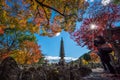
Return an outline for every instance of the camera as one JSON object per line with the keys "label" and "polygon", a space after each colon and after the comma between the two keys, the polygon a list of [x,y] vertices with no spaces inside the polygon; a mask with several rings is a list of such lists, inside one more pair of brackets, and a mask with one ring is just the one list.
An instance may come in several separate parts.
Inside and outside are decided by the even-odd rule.
{"label": "camera", "polygon": [[99,43],[100,44],[98,40],[94,40],[94,46],[98,47]]}
{"label": "camera", "polygon": [[94,40],[94,46],[98,47],[100,45],[105,44],[105,40]]}

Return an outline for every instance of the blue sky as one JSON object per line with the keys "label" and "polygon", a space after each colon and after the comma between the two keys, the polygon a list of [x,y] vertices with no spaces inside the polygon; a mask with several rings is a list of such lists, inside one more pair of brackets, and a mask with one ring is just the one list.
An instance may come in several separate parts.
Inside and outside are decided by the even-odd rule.
{"label": "blue sky", "polygon": [[[46,56],[59,56],[60,48],[60,41],[62,36],[64,41],[65,55],[67,57],[79,57],[83,54],[89,51],[86,47],[82,48],[81,47],[76,44],[78,43],[75,43],[71,38],[70,40],[70,36],[69,33],[62,31],[59,36],[52,37],[48,37],[36,35],[38,40],[38,43],[41,47],[42,53]],[[53,20],[56,15],[60,15],[54,11],[52,11],[51,18],[50,17],[51,24]],[[13,6],[13,3],[8,2],[9,6]],[[32,21],[32,18],[31,18],[27,21]],[[80,24],[77,24],[77,29],[79,25]],[[20,4],[21,6],[21,3],[17,3]],[[22,7],[22,8],[26,9],[23,7]],[[14,13],[13,15],[15,15]]]}
{"label": "blue sky", "polygon": [[[87,53],[89,50],[85,47],[78,46],[76,42],[74,42],[71,38],[70,40],[70,36],[69,33],[68,33],[64,31],[62,31],[59,36],[52,37],[38,36],[37,35],[38,40],[38,44],[41,45],[41,49],[43,54],[45,54],[45,56],[59,56],[60,48],[60,41],[62,36],[64,41],[65,55],[67,57],[74,57],[78,58],[79,57],[85,53]],[[58,14],[54,11],[52,11],[50,22],[51,20],[51,24],[53,20],[56,15],[60,15]],[[95,3],[93,2],[101,2],[101,0],[85,0],[89,2],[91,6]],[[76,23],[76,28],[79,29],[81,24],[82,23],[76,22]],[[103,6],[105,4],[106,5],[107,4],[109,0],[106,2],[104,2]],[[85,14],[84,16],[86,16]]]}
{"label": "blue sky", "polygon": [[[59,56],[60,48],[60,41],[62,36],[64,41],[65,55],[67,57],[74,57],[78,58],[79,57],[85,53],[87,53],[89,50],[85,47],[78,46],[76,42],[74,42],[71,38],[70,40],[70,36],[69,33],[68,33],[64,31],[62,31],[59,36],[52,37],[38,36],[37,35],[38,43],[40,46],[41,44],[41,49],[43,54],[45,54],[45,56]],[[52,11],[51,18],[50,20],[52,24],[53,18],[54,20],[55,15],[60,15],[58,14],[54,11]],[[89,0],[85,0],[87,1],[91,4],[94,3],[94,0]],[[78,29],[80,25],[81,24],[77,22],[76,25],[77,23],[76,28]],[[102,1],[100,0],[95,0],[96,1]]]}
{"label": "blue sky", "polygon": [[71,38],[70,40],[70,36],[69,33],[68,33],[64,31],[63,30],[59,36],[51,37],[37,36],[39,46],[40,45],[41,45],[41,49],[43,54],[45,54],[45,56],[59,56],[60,48],[60,41],[62,36],[64,41],[65,55],[67,57],[79,57],[83,54],[89,51],[86,47],[81,47],[76,44],[78,43],[75,43]]}
{"label": "blue sky", "polygon": [[[40,45],[41,45],[41,49],[43,54],[45,54],[45,56],[56,56],[54,57],[59,56],[60,48],[60,41],[62,36],[64,41],[65,56],[68,57],[78,58],[79,57],[85,53],[87,53],[89,51],[86,47],[82,47],[78,46],[76,42],[74,42],[71,38],[70,40],[70,36],[68,32],[62,31],[59,36],[49,37],[45,36],[47,37],[43,36],[39,36],[39,34],[37,37],[39,46]],[[55,16],[58,15],[59,15],[59,14],[52,10],[51,19],[50,17],[51,24],[53,21]],[[76,23],[76,28],[78,29],[81,23],[77,22]]]}
{"label": "blue sky", "polygon": [[[76,44],[78,43],[75,43],[71,38],[70,40],[70,36],[69,33],[62,31],[60,35],[58,36],[52,37],[48,37],[36,35],[38,40],[38,43],[41,47],[42,53],[46,56],[59,56],[60,48],[60,41],[62,36],[64,41],[65,55],[67,57],[79,57],[85,53],[87,53],[89,50],[85,47],[81,47]],[[60,15],[55,13],[57,12],[53,11],[52,12],[50,22],[51,20],[51,24],[53,20],[55,15]],[[93,1],[95,0],[89,0],[85,0],[87,1],[91,4],[95,2]],[[78,22],[76,27],[79,28],[80,24]],[[10,7],[11,5],[12,7],[12,3],[8,3]],[[100,1],[102,0],[96,0],[95,1]],[[20,2],[19,4],[21,4]],[[13,15],[15,15],[14,13]]]}

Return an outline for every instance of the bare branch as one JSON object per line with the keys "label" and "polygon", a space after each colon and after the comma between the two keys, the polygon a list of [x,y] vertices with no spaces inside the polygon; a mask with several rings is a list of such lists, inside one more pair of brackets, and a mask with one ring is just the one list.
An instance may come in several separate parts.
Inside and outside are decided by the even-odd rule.
{"label": "bare branch", "polygon": [[37,9],[38,13],[37,11],[36,16],[39,15],[41,17],[39,10],[39,6],[37,6]]}
{"label": "bare branch", "polygon": [[60,14],[60,15],[65,16],[65,15],[54,8],[44,4],[43,3],[38,1],[39,0],[35,0],[38,4],[42,6],[53,10]]}

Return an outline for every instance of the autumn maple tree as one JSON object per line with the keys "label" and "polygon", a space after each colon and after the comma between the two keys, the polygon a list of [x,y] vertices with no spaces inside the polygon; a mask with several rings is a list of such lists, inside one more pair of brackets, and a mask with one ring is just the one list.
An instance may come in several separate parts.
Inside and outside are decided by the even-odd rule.
{"label": "autumn maple tree", "polygon": [[[109,30],[116,27],[117,26],[116,23],[119,23],[120,17],[120,7],[119,3],[118,2],[120,1],[116,0],[115,1],[114,3],[112,2],[108,4],[101,4],[101,2],[95,2],[89,6],[89,7],[86,11],[85,15],[81,23],[81,24],[80,28],[75,31],[71,33],[71,37],[74,41],[78,43],[78,45],[85,46],[86,46],[90,49],[93,50],[95,49],[94,44],[94,39],[95,37],[100,35],[104,36],[104,37],[108,43],[110,43],[114,49],[115,50],[117,50],[118,54],[120,52],[119,49],[115,49],[117,47],[115,47],[112,39],[113,39],[110,33],[108,35],[108,30]],[[113,4],[117,2],[118,4]],[[116,57],[119,57],[120,58],[119,56]]]}
{"label": "autumn maple tree", "polygon": [[[103,35],[103,31],[104,33],[106,29],[115,27],[115,23],[120,21],[120,11],[119,0],[115,0],[107,5],[100,4],[102,0],[99,2],[95,2],[91,5],[92,4],[89,4],[87,0],[0,0],[0,35],[3,35],[0,37],[4,37],[6,36],[2,36],[6,34],[6,30],[13,29],[17,30],[22,33],[25,34],[24,38],[20,37],[20,38],[13,41],[15,44],[15,41],[19,41],[19,43],[15,46],[19,46],[19,50],[20,49],[20,45],[25,41],[26,43],[26,36],[30,38],[30,34],[29,36],[25,35],[29,32],[29,33],[33,35],[36,33],[40,35],[41,36],[50,36],[48,37],[55,36],[55,35],[63,30],[70,33],[71,34],[71,38],[80,45],[84,46],[87,45],[89,49],[93,49],[93,39],[98,35]],[[81,21],[82,25],[81,23],[80,29],[77,29],[76,31],[76,21]],[[91,31],[90,26],[93,25],[93,24],[97,26],[97,29],[92,29]],[[9,46],[11,50],[10,51],[15,47],[13,46],[11,47]],[[23,46],[25,47],[22,49],[26,48],[27,50],[27,46]],[[33,43],[35,42],[34,40]],[[28,46],[31,47],[33,46]],[[94,0],[96,1],[98,0]]]}
{"label": "autumn maple tree", "polygon": [[[1,24],[5,26],[5,28],[10,27],[12,28],[16,26],[20,29],[29,30],[32,32],[41,32],[38,34],[45,36],[54,36],[56,33],[61,32],[62,29],[66,31],[71,32],[75,29],[75,24],[76,20],[80,18],[79,16],[78,18],[78,10],[80,9],[84,10],[85,9],[87,5],[84,0],[5,0],[0,2],[1,4],[1,13],[2,15],[0,16],[3,21]],[[0,30],[2,34],[4,30],[1,28]],[[9,26],[7,25],[5,24],[9,24]]]}
{"label": "autumn maple tree", "polygon": [[[16,28],[11,28],[13,29],[9,28],[7,28],[4,30],[4,34],[1,34],[0,37],[0,59],[3,59],[7,57],[12,55],[12,57],[14,57],[18,63],[23,64],[23,62],[25,63],[24,59],[26,58],[26,60],[29,56],[29,59],[25,62],[28,63],[29,61],[29,65],[31,63],[38,62],[37,59],[38,61],[41,57],[40,58],[41,53],[40,48],[38,45],[37,43],[36,45],[37,40],[36,42],[36,37],[33,35],[35,34],[33,34],[28,31],[22,31]],[[34,50],[29,50],[32,49]],[[25,56],[27,55],[28,57]],[[29,46],[29,49],[28,48]],[[26,50],[23,50],[24,49]],[[30,55],[31,54],[33,55]]]}
{"label": "autumn maple tree", "polygon": [[11,53],[10,56],[14,57],[16,61],[20,64],[30,64],[37,63],[41,57],[41,53],[42,54],[40,49],[40,45],[39,47],[38,44],[34,42],[30,41],[26,41],[28,40],[25,41],[20,44],[20,50],[16,50]]}
{"label": "autumn maple tree", "polygon": [[[90,8],[86,11],[86,15],[87,17],[83,19],[80,29],[79,29],[72,33],[71,34],[72,39],[73,39],[80,45],[84,45],[82,46],[87,45],[90,50],[93,46],[94,48],[93,43],[93,38],[94,38],[99,35],[103,35],[106,37],[107,35],[105,36],[104,33],[107,30],[105,29],[113,28],[115,27],[115,23],[120,20],[120,9],[119,5],[111,4],[107,4],[109,5],[105,6],[100,3],[94,3],[93,5],[89,7]],[[94,26],[97,27],[93,29],[90,27]]]}
{"label": "autumn maple tree", "polygon": [[[38,60],[32,60],[34,59],[39,59],[36,57],[38,56],[37,53],[41,54],[41,52],[36,52],[30,49],[36,48],[37,50],[38,48],[36,43],[36,40],[33,40],[30,42],[32,38],[33,39],[35,39],[33,35],[36,33],[43,36],[55,36],[55,35],[63,30],[70,32],[74,31],[75,27],[75,23],[77,19],[81,18],[82,17],[77,17],[78,15],[77,13],[79,9],[85,10],[84,9],[86,8],[87,4],[83,1],[85,0],[0,0],[0,32],[1,42],[0,47],[1,45],[0,51],[1,49],[1,54],[14,55],[15,59],[19,62],[30,63],[31,61],[29,60],[31,60],[34,62]],[[19,58],[24,55],[27,55],[23,60],[22,62]],[[35,43],[36,45],[36,46],[33,47],[33,46],[28,45],[29,43],[31,44]],[[37,56],[33,56],[36,55],[37,55]],[[84,6],[85,4],[86,6]],[[21,46],[22,44],[22,48]],[[23,45],[24,44],[26,45]],[[20,55],[17,55],[18,54]]]}
{"label": "autumn maple tree", "polygon": [[[8,28],[9,27],[14,28],[12,27],[17,27],[20,29],[29,30],[34,33],[38,32],[40,35],[45,36],[53,36],[62,31],[63,30],[70,32],[70,33],[74,31],[75,29],[75,24],[77,20],[80,21],[87,22],[88,18],[87,20],[83,19],[83,15],[86,11],[87,12],[93,17],[90,19],[97,18],[91,21],[93,22],[97,19],[99,19],[98,21],[97,21],[98,23],[101,17],[101,15],[105,13],[102,17],[107,16],[113,14],[108,12],[111,9],[113,9],[113,12],[115,8],[113,5],[105,6],[102,7],[101,5],[103,4],[99,3],[96,3],[92,6],[88,7],[89,5],[87,1],[83,0],[16,0],[4,0],[6,1],[1,1],[1,13],[2,15],[0,16],[2,20],[1,26],[5,26],[4,27],[4,28]],[[4,31],[5,30],[1,27],[0,30],[2,34]],[[117,0],[113,0],[115,1],[113,2],[118,4],[120,2]],[[99,14],[96,9],[100,8],[100,14]],[[101,6],[95,8],[94,6]],[[110,9],[106,11],[104,11],[108,8]],[[103,21],[105,25],[105,20]],[[95,17],[96,15],[98,18]],[[102,9],[106,8],[105,9],[105,10]],[[87,10],[88,9],[90,10]],[[10,25],[7,25],[8,24]]]}

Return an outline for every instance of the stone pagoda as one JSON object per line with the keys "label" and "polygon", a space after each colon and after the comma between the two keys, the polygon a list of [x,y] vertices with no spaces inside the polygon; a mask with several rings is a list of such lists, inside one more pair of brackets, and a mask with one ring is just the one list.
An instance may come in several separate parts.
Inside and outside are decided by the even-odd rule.
{"label": "stone pagoda", "polygon": [[64,65],[65,63],[65,58],[64,60],[65,55],[64,48],[64,43],[63,38],[61,38],[60,49],[60,53],[59,57],[60,57],[59,63],[60,65]]}

